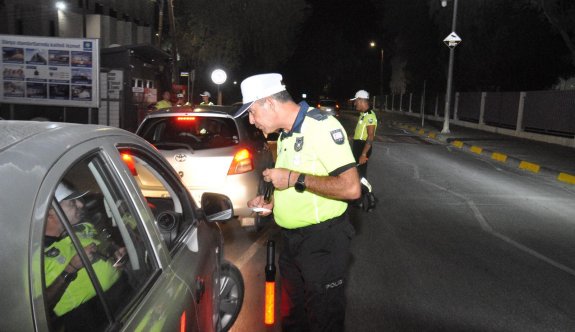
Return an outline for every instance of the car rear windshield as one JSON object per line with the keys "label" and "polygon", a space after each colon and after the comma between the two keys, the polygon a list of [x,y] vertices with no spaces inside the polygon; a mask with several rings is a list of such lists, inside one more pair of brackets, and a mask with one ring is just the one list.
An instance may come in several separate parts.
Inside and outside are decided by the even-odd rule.
{"label": "car rear windshield", "polygon": [[322,106],[336,106],[337,102],[334,100],[322,100],[318,103]]}
{"label": "car rear windshield", "polygon": [[222,117],[192,116],[174,116],[170,117],[151,118],[146,121],[138,134],[154,145],[159,149],[170,150],[168,149],[187,148],[198,150],[227,147],[235,145],[239,143],[238,131],[235,123],[233,119]]}

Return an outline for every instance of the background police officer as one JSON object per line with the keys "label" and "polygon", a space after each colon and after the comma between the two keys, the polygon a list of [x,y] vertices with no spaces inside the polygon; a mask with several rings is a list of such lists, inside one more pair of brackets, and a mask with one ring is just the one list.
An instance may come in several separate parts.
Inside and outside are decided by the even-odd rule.
{"label": "background police officer", "polygon": [[202,103],[201,101],[200,105],[214,105],[213,102],[210,101],[211,95],[208,91],[205,91],[199,95],[202,97]]}
{"label": "background police officer", "polygon": [[162,100],[158,101],[155,106],[155,107],[157,110],[165,108],[168,108],[172,106],[171,99],[171,93],[168,91],[164,91],[162,95]]}
{"label": "background police officer", "polygon": [[[367,199],[366,211],[369,212],[375,208],[377,200],[372,191],[372,187],[367,180],[367,170],[368,160],[372,152],[372,145],[374,141],[377,124],[377,118],[374,111],[370,108],[369,101],[369,93],[364,90],[359,90],[351,100],[353,101],[356,109],[360,114],[354,133],[352,150],[358,166],[358,171],[361,178],[362,188],[362,193]],[[360,206],[364,203],[360,201]]]}
{"label": "background police officer", "polygon": [[[354,160],[344,129],[335,117],[325,115],[304,102],[296,105],[282,83],[280,74],[262,74],[246,78],[241,85],[243,104],[236,117],[248,110],[250,122],[266,134],[280,131],[275,168],[263,171],[264,180],[273,183],[275,189],[272,201],[267,204],[261,195],[248,202],[248,206],[272,209],[276,223],[282,228],[279,264],[282,291],[281,304],[282,327],[284,331],[344,331],[345,299],[344,286],[349,257],[349,246],[354,230],[348,219],[346,200],[357,199],[361,193],[359,179]],[[260,213],[268,216],[272,211]]]}

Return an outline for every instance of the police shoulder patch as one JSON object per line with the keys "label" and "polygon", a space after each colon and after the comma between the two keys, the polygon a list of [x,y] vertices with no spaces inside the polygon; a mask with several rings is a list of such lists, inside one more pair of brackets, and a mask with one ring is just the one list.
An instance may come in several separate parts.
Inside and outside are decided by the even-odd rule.
{"label": "police shoulder patch", "polygon": [[341,145],[345,142],[345,137],[341,129],[335,129],[337,130],[330,131],[331,136],[333,140],[336,144]]}
{"label": "police shoulder patch", "polygon": [[60,253],[60,252],[58,248],[52,247],[54,248],[48,249],[50,250],[45,251],[45,255],[48,257],[52,257],[50,258],[57,257]]}

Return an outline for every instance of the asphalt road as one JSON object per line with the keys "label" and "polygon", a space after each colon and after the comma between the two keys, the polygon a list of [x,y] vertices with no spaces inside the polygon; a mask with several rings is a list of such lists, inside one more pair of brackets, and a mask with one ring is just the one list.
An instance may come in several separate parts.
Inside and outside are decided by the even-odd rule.
{"label": "asphalt road", "polygon": [[[571,185],[565,185],[464,152],[450,146],[428,141],[401,130],[384,125],[378,129],[368,176],[379,199],[378,208],[369,214],[355,209],[350,210],[357,233],[352,243],[351,262],[347,287],[348,306],[346,320],[346,331],[575,331],[575,188]],[[278,240],[278,228],[271,224],[258,233],[249,233],[239,228],[234,221],[224,225],[226,257],[239,265],[245,279],[246,293],[242,313],[231,331],[279,331],[279,326],[265,327],[263,323],[265,244],[268,239]],[[350,117],[342,120],[349,128],[354,118]]]}

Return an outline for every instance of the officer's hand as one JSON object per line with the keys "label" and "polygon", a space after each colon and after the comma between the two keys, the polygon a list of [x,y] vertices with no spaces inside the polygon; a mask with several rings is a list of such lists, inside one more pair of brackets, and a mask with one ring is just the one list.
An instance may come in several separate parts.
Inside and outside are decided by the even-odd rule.
{"label": "officer's hand", "polygon": [[268,182],[272,182],[275,188],[281,190],[289,188],[288,178],[290,171],[284,168],[273,168],[271,169],[267,169],[263,171],[264,181]]}
{"label": "officer's hand", "polygon": [[128,256],[127,253],[127,249],[124,247],[120,248],[114,252],[114,255],[115,261],[113,265],[114,267],[119,269],[124,267],[124,266],[127,261]]}
{"label": "officer's hand", "polygon": [[249,201],[248,202],[248,207],[253,208],[257,207],[264,208],[270,210],[269,212],[258,212],[259,215],[264,216],[270,215],[272,213],[271,210],[273,210],[273,200],[269,203],[267,204],[265,203],[263,195],[260,195]]}
{"label": "officer's hand", "polygon": [[[87,256],[91,263],[94,259],[94,258],[97,248],[95,243],[92,243],[83,248]],[[81,269],[84,265],[81,259],[77,253],[71,260],[69,264],[77,270]]]}
{"label": "officer's hand", "polygon": [[363,164],[367,163],[368,159],[368,157],[366,156],[362,156],[364,155],[360,156],[359,160],[359,164]]}

